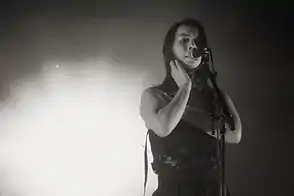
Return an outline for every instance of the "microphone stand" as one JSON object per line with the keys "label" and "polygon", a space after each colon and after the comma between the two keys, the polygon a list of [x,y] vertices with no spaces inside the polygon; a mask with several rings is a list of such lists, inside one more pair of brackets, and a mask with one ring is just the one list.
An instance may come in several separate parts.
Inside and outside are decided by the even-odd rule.
{"label": "microphone stand", "polygon": [[226,104],[225,99],[218,86],[216,80],[217,73],[214,69],[213,64],[212,54],[210,49],[207,50],[209,51],[204,54],[204,59],[207,63],[209,62],[209,58],[206,57],[209,56],[211,62],[212,68],[211,72],[212,71],[209,75],[210,80],[215,91],[216,99],[214,110],[213,121],[213,133],[214,135],[216,131],[217,139],[217,160],[219,172],[219,196],[226,196],[227,194],[226,190],[225,167],[225,142],[226,124],[228,124],[231,130],[235,130],[233,119],[231,114],[229,113],[228,108]]}

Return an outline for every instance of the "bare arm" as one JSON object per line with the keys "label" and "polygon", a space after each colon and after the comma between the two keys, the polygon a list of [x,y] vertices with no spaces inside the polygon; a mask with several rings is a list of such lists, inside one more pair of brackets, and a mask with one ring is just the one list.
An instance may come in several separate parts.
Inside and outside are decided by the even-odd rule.
{"label": "bare arm", "polygon": [[[213,128],[212,122],[211,115],[204,113],[198,110],[193,107],[186,105],[182,116],[182,119],[190,124],[199,128],[203,130],[208,133],[212,132],[212,128]],[[170,96],[163,91],[162,91],[158,89],[152,89],[156,92],[153,92],[162,99],[164,103],[168,103],[172,101],[173,99],[174,98]]]}
{"label": "bare arm", "polygon": [[209,134],[212,132],[213,125],[212,122],[211,116],[195,109],[193,107],[187,106],[183,115],[183,120],[187,122],[192,125],[197,127]]}
{"label": "bare arm", "polygon": [[175,96],[172,100],[168,101],[164,98],[162,93],[156,91],[156,88],[150,88],[144,91],[141,98],[141,102],[140,113],[142,118],[145,122],[147,128],[153,130],[158,136],[163,137],[168,136],[173,130],[177,125],[182,117],[186,105],[188,101],[191,89],[192,84],[191,80],[189,76],[185,70],[177,60],[175,60],[170,62],[171,70],[171,75],[179,88],[179,89]]}
{"label": "bare arm", "polygon": [[140,115],[145,122],[146,127],[153,130],[158,136],[163,137],[168,136],[177,125],[181,119],[185,110],[186,105],[188,100],[191,88],[191,83],[186,83],[180,87],[174,98],[169,102],[167,103],[166,99],[165,99],[153,88],[149,88],[143,92],[141,99]]}

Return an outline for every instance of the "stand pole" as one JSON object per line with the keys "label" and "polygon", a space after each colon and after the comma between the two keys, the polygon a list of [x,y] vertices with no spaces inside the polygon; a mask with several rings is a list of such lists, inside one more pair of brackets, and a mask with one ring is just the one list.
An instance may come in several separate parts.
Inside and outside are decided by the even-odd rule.
{"label": "stand pole", "polygon": [[221,121],[220,111],[217,109],[221,109],[219,108],[215,108],[215,113],[216,113],[214,118],[215,126],[216,129],[215,129],[217,136],[217,158],[219,177],[218,183],[219,187],[219,196],[226,196],[226,191],[225,172],[225,132],[225,128],[222,122]]}
{"label": "stand pole", "polygon": [[225,139],[226,127],[226,123],[229,125],[231,130],[235,129],[232,116],[233,115],[229,114],[227,106],[225,101],[223,95],[217,85],[216,80],[217,73],[214,69],[213,64],[212,54],[210,48],[208,54],[205,54],[204,59],[207,63],[209,62],[209,58],[207,58],[207,55],[209,55],[212,67],[212,73],[210,73],[210,80],[212,84],[215,91],[216,98],[214,115],[213,117],[214,123],[214,128],[213,132],[215,129],[217,136],[217,161],[219,169],[219,196],[225,196],[227,195],[226,191],[225,166]]}

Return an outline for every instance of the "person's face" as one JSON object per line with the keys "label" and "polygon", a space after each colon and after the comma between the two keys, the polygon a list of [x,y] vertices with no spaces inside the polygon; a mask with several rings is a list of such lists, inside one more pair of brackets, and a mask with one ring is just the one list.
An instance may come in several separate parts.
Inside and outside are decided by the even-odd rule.
{"label": "person's face", "polygon": [[199,32],[197,28],[183,25],[178,28],[176,33],[173,45],[172,50],[177,60],[181,61],[183,65],[186,69],[192,69],[196,68],[200,65],[202,57],[194,58],[192,56],[192,49],[194,48],[198,48],[195,42],[199,35]]}

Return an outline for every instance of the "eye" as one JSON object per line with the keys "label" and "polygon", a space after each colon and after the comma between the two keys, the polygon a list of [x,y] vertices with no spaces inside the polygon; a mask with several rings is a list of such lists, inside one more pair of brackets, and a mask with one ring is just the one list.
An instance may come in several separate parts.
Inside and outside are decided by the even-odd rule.
{"label": "eye", "polygon": [[189,38],[185,37],[186,38],[182,38],[181,41],[183,43],[188,43],[189,42]]}

